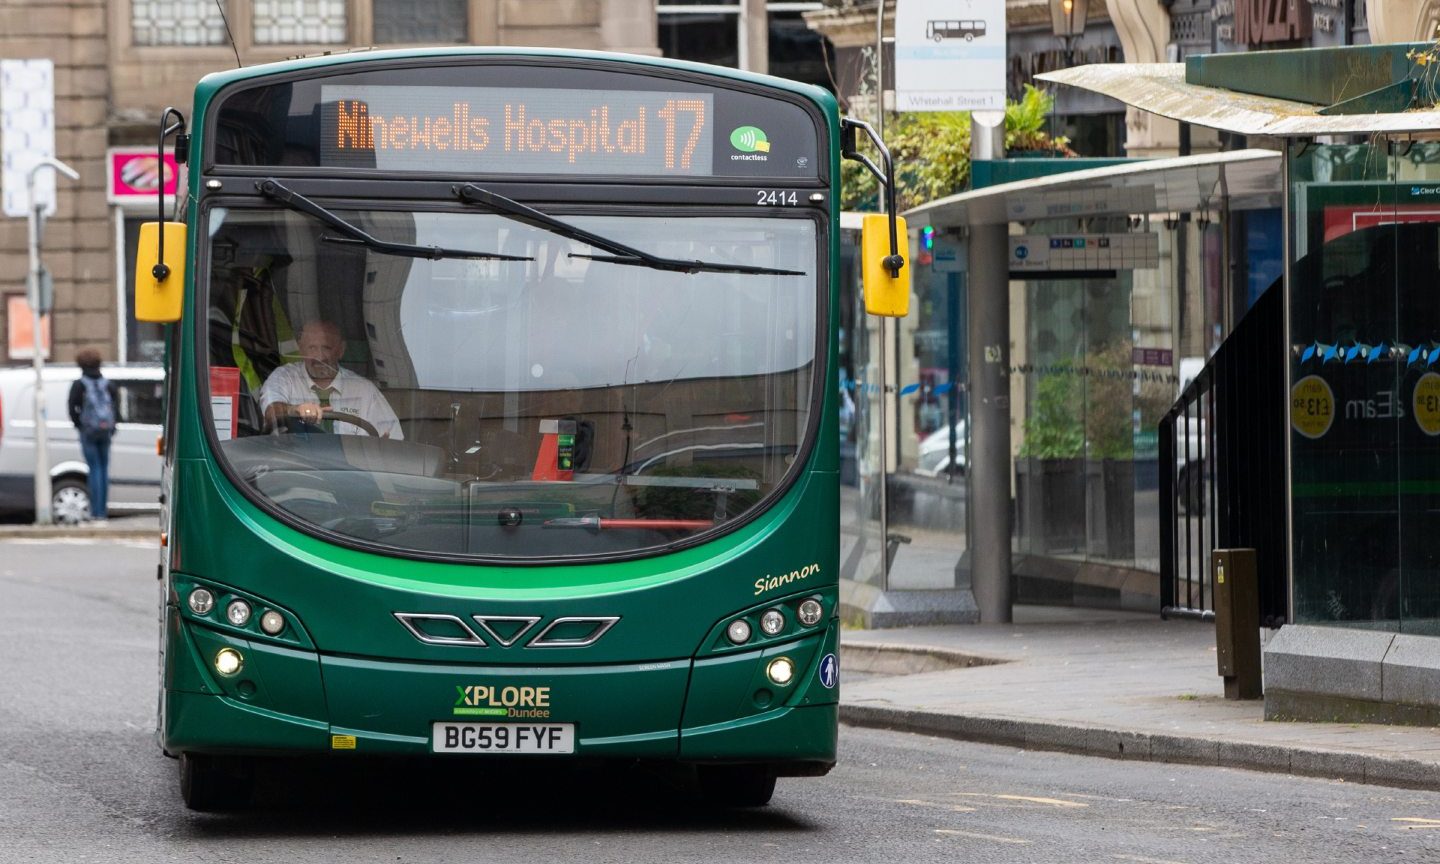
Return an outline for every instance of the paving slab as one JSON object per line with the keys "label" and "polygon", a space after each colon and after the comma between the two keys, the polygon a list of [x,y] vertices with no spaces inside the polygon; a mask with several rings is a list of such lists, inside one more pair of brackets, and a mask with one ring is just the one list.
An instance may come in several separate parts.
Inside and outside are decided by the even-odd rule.
{"label": "paving slab", "polygon": [[20,539],[135,539],[158,540],[159,532],[158,514],[147,513],[134,515],[117,516],[104,522],[88,522],[71,525],[43,525],[8,523],[0,523],[0,541]]}
{"label": "paving slab", "polygon": [[1440,728],[1264,721],[1264,702],[1224,700],[1222,679],[1217,674],[1213,624],[1190,621],[1161,621],[1157,615],[1071,608],[1016,607],[1015,623],[843,631],[842,645],[884,651],[887,646],[913,652],[927,650],[992,660],[997,663],[900,675],[871,675],[842,685],[842,721],[856,725],[874,725],[1043,750],[1062,750],[1116,758],[1207,764],[1326,777],[1385,785],[1440,789]]}

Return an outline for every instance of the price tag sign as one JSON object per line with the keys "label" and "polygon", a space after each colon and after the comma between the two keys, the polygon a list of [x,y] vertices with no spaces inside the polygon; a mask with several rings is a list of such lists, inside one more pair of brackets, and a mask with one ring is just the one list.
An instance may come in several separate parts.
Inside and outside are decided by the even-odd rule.
{"label": "price tag sign", "polygon": [[1301,379],[1293,385],[1291,395],[1291,408],[1292,426],[1296,432],[1309,439],[1319,439],[1329,431],[1333,423],[1335,398],[1329,384],[1318,376],[1312,375]]}
{"label": "price tag sign", "polygon": [[1440,374],[1433,372],[1427,372],[1417,382],[1413,397],[1413,414],[1421,430],[1428,436],[1440,435]]}

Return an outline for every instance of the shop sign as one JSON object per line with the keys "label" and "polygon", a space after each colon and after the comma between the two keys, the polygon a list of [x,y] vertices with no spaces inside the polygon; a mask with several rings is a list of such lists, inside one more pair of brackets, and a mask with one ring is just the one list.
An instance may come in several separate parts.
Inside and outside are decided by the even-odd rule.
{"label": "shop sign", "polygon": [[[35,343],[34,322],[31,307],[24,295],[11,295],[6,298],[7,332],[7,343],[10,360],[30,360],[34,357]],[[43,356],[48,358],[50,354],[50,316],[44,316],[41,320],[40,342]]]}
{"label": "shop sign", "polygon": [[1173,350],[1169,349],[1133,347],[1132,352],[1132,365],[1173,367]]}
{"label": "shop sign", "polygon": [[1308,39],[1311,35],[1314,16],[1311,0],[1220,0],[1215,5],[1213,15],[1216,20],[1228,17],[1233,21],[1228,25],[1219,25],[1216,32],[1219,38],[1237,45],[1258,46],[1273,43]]}
{"label": "shop sign", "polygon": [[1291,411],[1292,427],[1301,435],[1312,440],[1321,438],[1329,431],[1334,419],[1335,397],[1327,381],[1315,375],[1310,375],[1299,380],[1293,385],[1291,393]]}
{"label": "shop sign", "polygon": [[1413,414],[1422,432],[1429,436],[1440,435],[1440,375],[1433,372],[1426,372],[1417,382],[1413,396]]}
{"label": "shop sign", "polygon": [[125,147],[108,149],[107,154],[107,200],[113,204],[140,202],[154,205],[157,191],[163,186],[164,195],[169,199],[175,194],[179,172],[173,152],[166,152],[162,162],[155,147]]}

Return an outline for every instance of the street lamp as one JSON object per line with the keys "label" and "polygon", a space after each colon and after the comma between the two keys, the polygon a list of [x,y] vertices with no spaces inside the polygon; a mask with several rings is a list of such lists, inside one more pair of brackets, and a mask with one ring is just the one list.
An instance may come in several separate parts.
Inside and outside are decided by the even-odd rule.
{"label": "street lamp", "polygon": [[1088,11],[1088,0],[1049,0],[1052,19],[1052,29],[1055,36],[1061,39],[1064,45],[1067,66],[1074,65],[1073,50],[1074,42],[1084,33]]}
{"label": "street lamp", "polygon": [[36,200],[35,187],[36,174],[42,169],[48,168],[63,174],[73,180],[79,180],[79,174],[65,163],[50,157],[42,157],[27,173],[29,275],[27,296],[32,316],[32,363],[35,377],[34,392],[34,426],[36,463],[34,489],[35,493],[35,524],[52,524],[51,500],[52,492],[48,454],[48,423],[43,378],[42,314],[48,312],[49,298],[43,282],[45,275],[40,263],[40,240],[45,204]]}

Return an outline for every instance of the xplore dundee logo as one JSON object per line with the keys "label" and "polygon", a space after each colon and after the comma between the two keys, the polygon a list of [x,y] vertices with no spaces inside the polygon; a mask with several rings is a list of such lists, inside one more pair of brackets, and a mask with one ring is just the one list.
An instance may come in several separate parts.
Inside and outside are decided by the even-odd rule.
{"label": "xplore dundee logo", "polygon": [[748,125],[739,127],[732,131],[730,138],[730,142],[735,149],[743,153],[769,153],[771,145],[764,131],[757,127]]}

